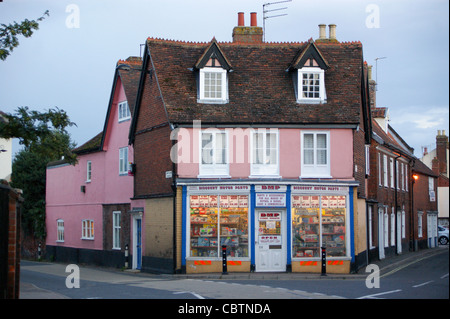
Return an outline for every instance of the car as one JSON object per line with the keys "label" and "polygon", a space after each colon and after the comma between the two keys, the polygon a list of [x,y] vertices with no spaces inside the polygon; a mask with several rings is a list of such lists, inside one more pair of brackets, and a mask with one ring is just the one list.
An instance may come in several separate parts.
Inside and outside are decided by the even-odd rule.
{"label": "car", "polygon": [[447,228],[440,226],[438,226],[438,238],[439,244],[444,245],[448,244],[449,240],[449,231]]}

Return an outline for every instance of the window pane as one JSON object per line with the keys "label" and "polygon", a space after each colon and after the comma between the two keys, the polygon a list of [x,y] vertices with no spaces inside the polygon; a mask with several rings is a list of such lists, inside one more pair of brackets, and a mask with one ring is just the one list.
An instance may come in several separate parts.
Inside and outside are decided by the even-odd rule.
{"label": "window pane", "polygon": [[320,249],[319,206],[319,196],[293,196],[293,202],[296,203],[293,208],[292,225],[292,249],[293,257],[320,257]]}
{"label": "window pane", "polygon": [[253,138],[254,136],[254,146],[253,163],[256,164],[263,164],[264,162],[264,137],[263,133],[254,133]]}
{"label": "window pane", "polygon": [[266,148],[267,146],[266,153],[267,157],[266,162],[268,164],[276,164],[277,162],[277,134],[273,133],[268,133],[266,137]]}
{"label": "window pane", "polygon": [[[218,257],[221,245],[227,245],[227,257],[248,257],[248,195],[190,195],[190,257],[205,257],[205,258]],[[218,222],[220,218],[220,231],[218,228]]]}
{"label": "window pane", "polygon": [[218,164],[226,164],[226,134],[224,133],[217,133],[216,136],[216,147],[215,152],[216,150],[215,159],[215,163]]}
{"label": "window pane", "polygon": [[304,134],[304,148],[312,149],[314,146],[314,138],[313,134]]}
{"label": "window pane", "polygon": [[321,196],[322,214],[322,246],[326,246],[327,257],[331,257],[346,256],[346,243],[345,238],[346,234],[345,227],[345,220],[346,200],[345,196]]}
{"label": "window pane", "polygon": [[213,163],[212,158],[213,149],[212,151],[213,144],[213,137],[212,133],[202,133],[202,164],[211,164]]}

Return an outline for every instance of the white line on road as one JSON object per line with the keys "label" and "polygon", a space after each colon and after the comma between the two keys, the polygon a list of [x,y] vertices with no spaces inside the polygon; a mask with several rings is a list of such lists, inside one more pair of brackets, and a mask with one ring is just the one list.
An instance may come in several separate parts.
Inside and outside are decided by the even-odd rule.
{"label": "white line on road", "polygon": [[197,298],[200,299],[205,299],[205,298],[198,294],[194,292],[188,291],[182,291],[180,292],[175,292],[172,294],[191,294]]}
{"label": "white line on road", "polygon": [[440,279],[443,279],[449,276],[449,273],[446,274],[440,277]]}
{"label": "white line on road", "polygon": [[396,289],[398,290],[394,290],[381,293],[369,295],[363,296],[356,299],[378,299],[373,297],[384,295],[386,294],[395,293],[401,291],[401,289]]}
{"label": "white line on road", "polygon": [[434,281],[432,280],[421,284],[420,284],[412,286],[413,287],[415,288],[423,286],[428,284]]}

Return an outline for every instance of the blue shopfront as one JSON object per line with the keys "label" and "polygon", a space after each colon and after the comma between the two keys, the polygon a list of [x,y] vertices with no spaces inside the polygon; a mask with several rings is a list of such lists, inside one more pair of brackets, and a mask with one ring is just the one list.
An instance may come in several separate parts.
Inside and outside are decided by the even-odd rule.
{"label": "blue shopfront", "polygon": [[353,193],[356,184],[350,182],[334,183],[314,183],[292,182],[262,183],[257,181],[250,183],[226,182],[179,183],[182,187],[182,238],[181,257],[182,269],[188,273],[222,272],[222,246],[226,245],[227,267],[228,272],[321,272],[321,248],[325,246],[329,272],[349,273],[350,263],[354,260],[353,217],[354,212]]}

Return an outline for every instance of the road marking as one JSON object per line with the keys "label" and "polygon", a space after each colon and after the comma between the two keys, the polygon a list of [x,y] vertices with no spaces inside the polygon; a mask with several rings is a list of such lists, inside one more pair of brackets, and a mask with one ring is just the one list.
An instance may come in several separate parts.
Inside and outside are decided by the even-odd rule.
{"label": "road marking", "polygon": [[428,284],[434,281],[432,280],[421,284],[420,284],[412,286],[413,287],[415,288],[423,286]]}
{"label": "road marking", "polygon": [[363,296],[356,299],[378,299],[373,297],[384,295],[387,294],[394,293],[402,291],[401,289],[397,289],[397,290],[388,291],[386,292],[380,293],[369,295]]}
{"label": "road marking", "polygon": [[440,277],[440,279],[443,279],[449,276],[449,273],[446,274]]}
{"label": "road marking", "polygon": [[197,298],[200,299],[205,299],[205,298],[198,294],[194,292],[188,291],[182,291],[180,292],[175,292],[172,294],[191,294]]}

